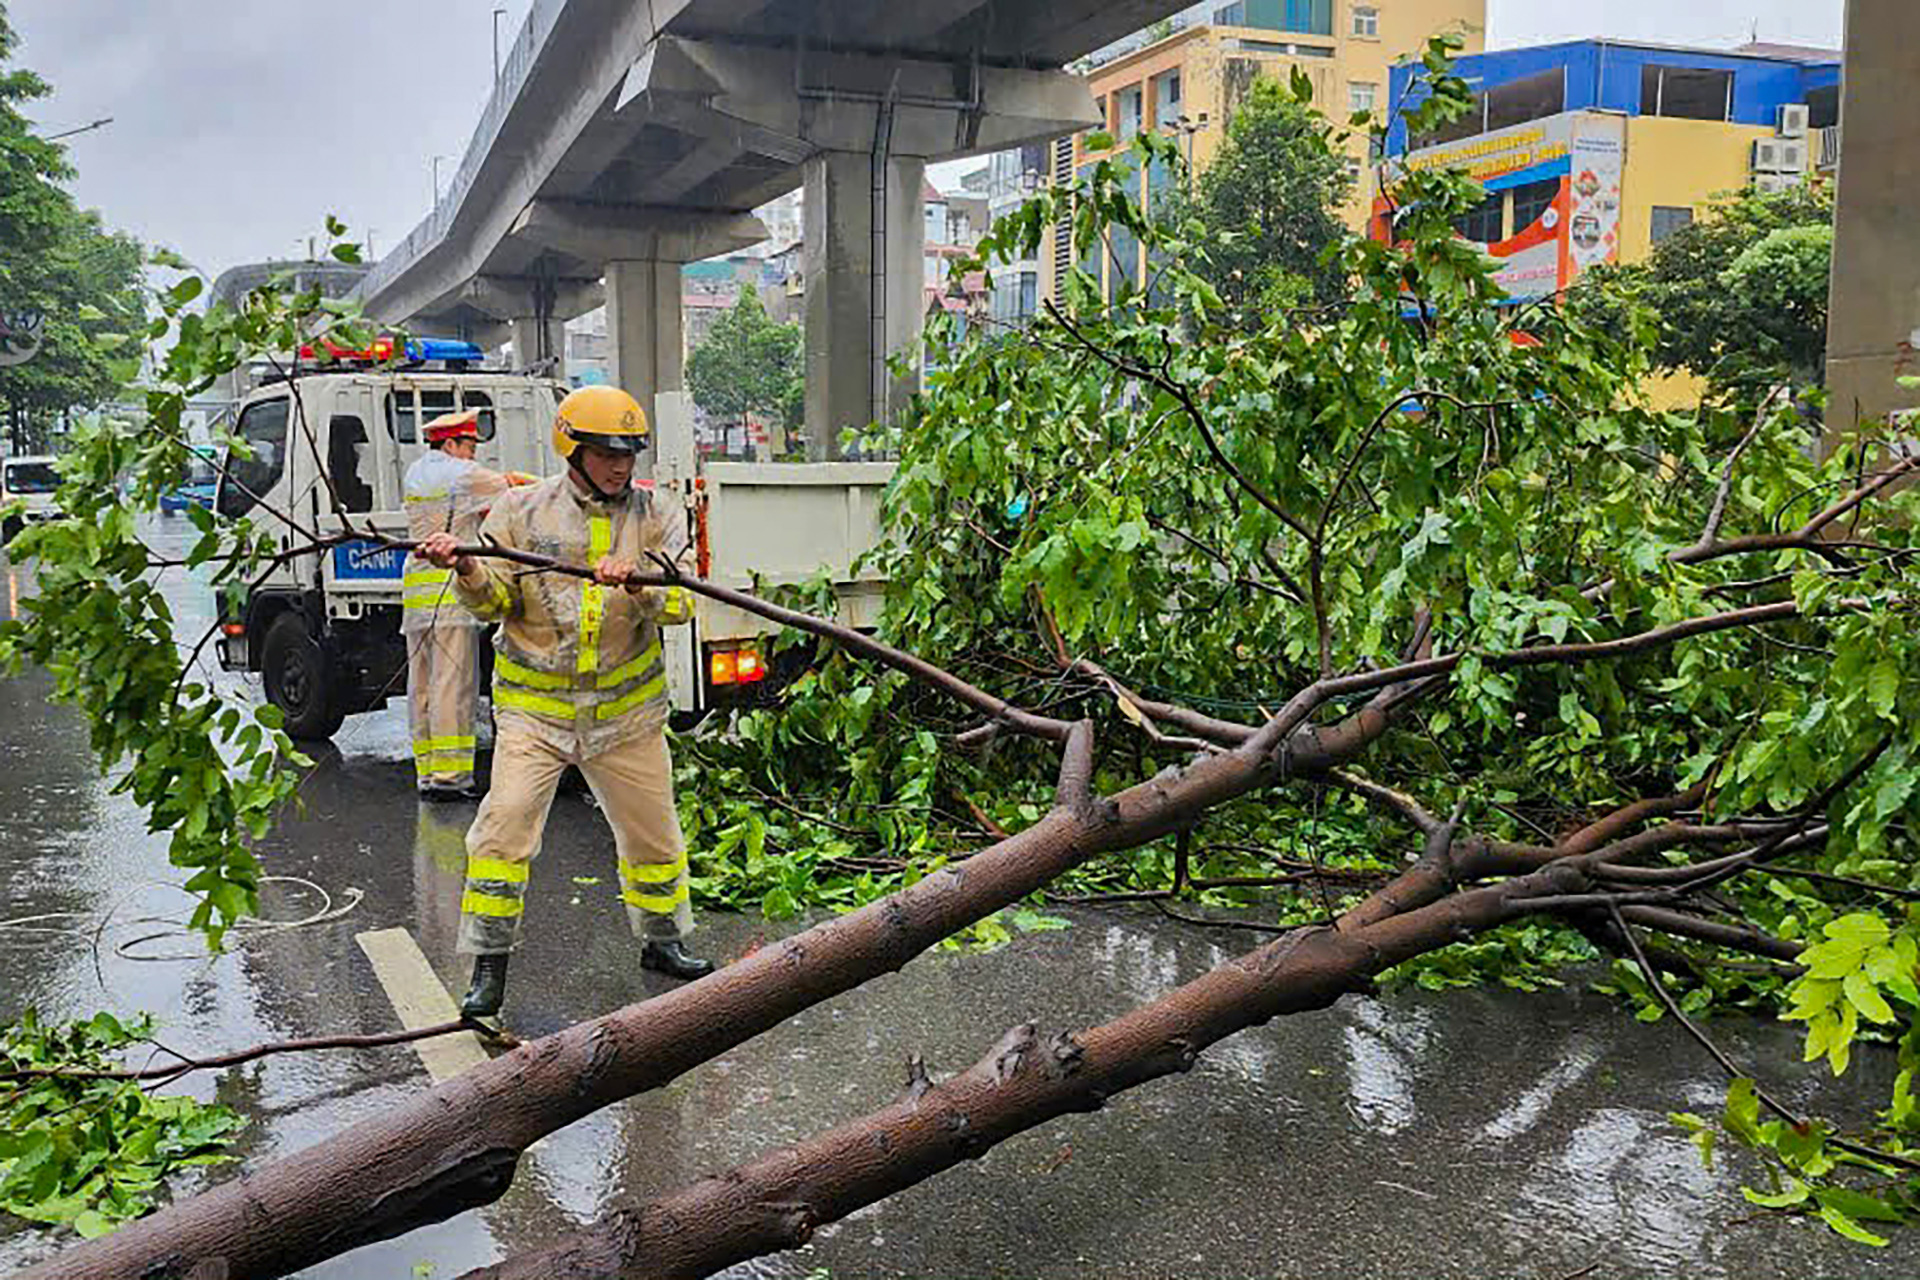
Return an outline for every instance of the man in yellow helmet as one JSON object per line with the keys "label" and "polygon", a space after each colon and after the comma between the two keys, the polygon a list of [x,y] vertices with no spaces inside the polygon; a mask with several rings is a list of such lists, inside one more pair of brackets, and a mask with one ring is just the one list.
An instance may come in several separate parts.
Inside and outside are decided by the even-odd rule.
{"label": "man in yellow helmet", "polygon": [[632,396],[611,386],[576,389],[560,403],[555,428],[555,448],[569,462],[566,474],[507,494],[496,502],[481,532],[481,540],[594,568],[595,582],[555,573],[529,573],[510,561],[456,555],[457,538],[439,533],[420,544],[421,557],[453,572],[454,593],[481,620],[497,622],[493,701],[497,727],[491,787],[468,834],[460,950],[477,958],[462,1012],[476,1018],[497,1013],[502,1002],[509,954],[517,940],[529,875],[557,784],[568,764],[579,766],[614,831],[621,893],[633,933],[644,941],[640,964],[684,979],[704,976],[713,966],[688,954],[682,941],[692,928],[685,848],[674,808],[671,761],[664,733],[667,705],[658,627],[690,620],[691,598],[683,589],[627,587],[627,578],[666,545],[666,522],[631,484],[636,456],[648,441],[647,416]]}
{"label": "man in yellow helmet", "polygon": [[[427,800],[453,799],[474,794],[475,720],[479,621],[454,597],[450,570],[432,565],[416,554],[405,562],[402,628],[409,654],[408,699],[418,791]],[[421,433],[429,448],[405,472],[404,490],[411,535],[417,541],[437,532],[449,532],[463,543],[473,541],[490,506],[514,479],[477,464],[479,412],[465,409],[428,421]]]}

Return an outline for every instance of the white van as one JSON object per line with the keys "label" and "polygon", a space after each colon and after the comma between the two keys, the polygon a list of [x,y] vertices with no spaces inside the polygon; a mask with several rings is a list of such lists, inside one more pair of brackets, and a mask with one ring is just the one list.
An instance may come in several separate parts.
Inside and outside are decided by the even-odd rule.
{"label": "white van", "polygon": [[57,513],[54,496],[60,482],[51,456],[23,456],[0,459],[0,510],[4,510],[17,501],[25,504],[24,512],[0,517],[0,544],[11,542],[25,524],[52,519]]}

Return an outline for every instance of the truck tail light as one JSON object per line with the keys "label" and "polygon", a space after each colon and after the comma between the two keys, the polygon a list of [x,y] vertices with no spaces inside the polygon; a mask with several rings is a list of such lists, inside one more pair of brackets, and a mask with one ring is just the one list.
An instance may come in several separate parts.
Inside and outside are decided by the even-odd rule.
{"label": "truck tail light", "polygon": [[709,664],[710,683],[716,686],[757,683],[766,679],[769,670],[762,656],[753,647],[713,651],[710,655]]}
{"label": "truck tail light", "polygon": [[245,635],[246,629],[244,623],[236,622],[228,622],[221,625],[221,630],[224,635],[231,638],[237,638]]}

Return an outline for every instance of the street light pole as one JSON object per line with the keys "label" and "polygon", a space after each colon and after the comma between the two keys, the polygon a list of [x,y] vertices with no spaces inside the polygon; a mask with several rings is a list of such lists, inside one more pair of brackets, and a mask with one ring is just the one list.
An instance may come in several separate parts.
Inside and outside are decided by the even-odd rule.
{"label": "street light pole", "polygon": [[1183,113],[1173,123],[1174,128],[1185,137],[1186,180],[1189,196],[1192,192],[1194,135],[1208,126],[1208,113],[1202,112],[1197,120],[1191,119]]}
{"label": "street light pole", "polygon": [[500,7],[492,9],[494,78],[497,84],[500,77],[501,67],[499,41],[499,23],[501,18],[507,15],[507,9]]}

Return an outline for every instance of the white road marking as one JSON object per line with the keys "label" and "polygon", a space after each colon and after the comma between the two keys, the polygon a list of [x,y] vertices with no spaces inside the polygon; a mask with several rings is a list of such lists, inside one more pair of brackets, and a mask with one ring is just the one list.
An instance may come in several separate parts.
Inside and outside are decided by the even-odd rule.
{"label": "white road marking", "polygon": [[[453,998],[436,975],[410,932],[402,927],[358,933],[355,939],[370,961],[404,1028],[420,1029],[456,1020],[460,1016]],[[429,1076],[436,1085],[490,1059],[478,1036],[470,1031],[413,1042],[412,1046]]]}

